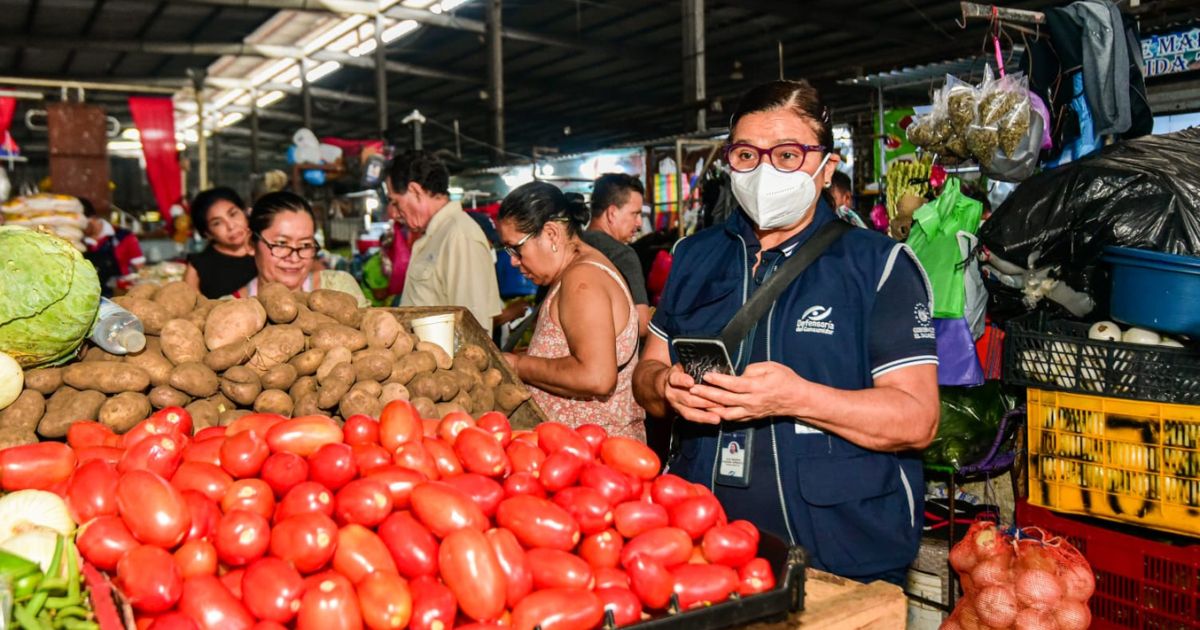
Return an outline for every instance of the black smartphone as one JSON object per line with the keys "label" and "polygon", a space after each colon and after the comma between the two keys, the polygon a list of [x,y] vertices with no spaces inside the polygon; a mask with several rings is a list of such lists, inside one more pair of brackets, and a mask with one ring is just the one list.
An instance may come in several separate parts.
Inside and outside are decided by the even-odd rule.
{"label": "black smartphone", "polygon": [[734,374],[733,364],[723,340],[711,338],[691,338],[683,337],[672,339],[671,343],[684,370],[698,383],[703,382],[703,376],[711,371],[723,374]]}

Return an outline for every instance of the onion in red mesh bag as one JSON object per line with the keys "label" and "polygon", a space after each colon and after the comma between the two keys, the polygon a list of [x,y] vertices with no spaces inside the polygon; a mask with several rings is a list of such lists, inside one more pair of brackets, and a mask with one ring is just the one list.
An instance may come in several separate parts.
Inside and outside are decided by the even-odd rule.
{"label": "onion in red mesh bag", "polygon": [[1019,613],[1016,617],[1014,626],[1015,630],[1061,630],[1052,612],[1039,610],[1032,608],[1026,608]]}
{"label": "onion in red mesh bag", "polygon": [[1091,614],[1085,602],[1069,600],[1063,600],[1054,612],[1054,614],[1059,630],[1084,630],[1090,627],[1091,621]]}
{"label": "onion in red mesh bag", "polygon": [[994,628],[1005,628],[1013,624],[1016,619],[1020,609],[1014,588],[1009,584],[994,586],[981,589],[976,596],[975,608],[981,621]]}
{"label": "onion in red mesh bag", "polygon": [[1051,610],[1057,608],[1063,598],[1063,584],[1053,572],[1037,569],[1031,569],[1016,572],[1016,594],[1019,601],[1023,606],[1046,610]]}
{"label": "onion in red mesh bag", "polygon": [[970,575],[974,586],[977,589],[1008,584],[1013,584],[1013,573],[1008,558],[1001,556],[997,556],[983,561],[976,565]]}
{"label": "onion in red mesh bag", "polygon": [[1079,562],[1072,562],[1063,568],[1062,574],[1065,590],[1064,595],[1066,599],[1078,602],[1086,602],[1095,591],[1095,578],[1091,569],[1087,564]]}

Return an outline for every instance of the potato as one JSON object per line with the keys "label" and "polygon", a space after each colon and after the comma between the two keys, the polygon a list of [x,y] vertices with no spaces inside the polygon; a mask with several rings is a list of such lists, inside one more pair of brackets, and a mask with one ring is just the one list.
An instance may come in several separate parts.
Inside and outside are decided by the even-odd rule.
{"label": "potato", "polygon": [[260,287],[258,298],[263,305],[269,320],[276,324],[287,324],[292,322],[296,319],[299,312],[298,305],[290,290],[280,283],[269,283]]}
{"label": "potato", "polygon": [[473,414],[481,414],[495,410],[495,390],[486,388],[479,388],[470,395],[473,401],[471,410]]}
{"label": "potato", "polygon": [[285,390],[289,389],[298,377],[296,370],[292,365],[284,363],[276,366],[265,373],[261,376],[261,380],[265,389],[276,389]]}
{"label": "potato", "polygon": [[344,418],[348,418],[354,415],[364,415],[374,418],[378,418],[382,409],[382,405],[377,395],[373,397],[367,389],[355,386],[339,401],[339,414]]}
{"label": "potato", "polygon": [[359,382],[352,386],[352,390],[356,389],[360,389],[367,392],[372,396],[376,398],[380,397],[382,393],[383,387],[380,383],[373,381],[367,381],[363,382]]}
{"label": "potato", "polygon": [[138,392],[145,390],[150,384],[149,374],[142,368],[117,362],[104,361],[71,364],[63,369],[63,379],[66,384],[80,390],[94,390],[110,394],[133,391]]}
{"label": "potato", "polygon": [[172,317],[165,307],[151,300],[127,296],[113,298],[114,302],[134,314],[141,322],[146,333],[152,335],[158,335],[163,327]]}
{"label": "potato", "polygon": [[259,413],[273,413],[285,416],[289,416],[293,413],[294,404],[292,398],[284,391],[276,389],[269,389],[263,391],[254,401],[254,410]]}
{"label": "potato", "polygon": [[159,409],[173,406],[184,407],[193,399],[186,394],[167,385],[152,387],[148,396],[149,401],[152,407]]}
{"label": "potato", "polygon": [[354,370],[351,363],[341,363],[333,368],[321,383],[318,393],[318,406],[322,409],[332,409],[349,390],[354,383]]}
{"label": "potato", "polygon": [[0,411],[0,431],[18,431],[32,434],[36,429],[46,410],[46,400],[41,392],[31,389],[26,389],[7,407]]}
{"label": "potato", "polygon": [[327,315],[312,311],[305,306],[299,305],[297,317],[292,323],[300,327],[306,335],[312,335],[322,326],[337,324],[337,320]]}
{"label": "potato", "polygon": [[422,397],[418,397],[411,400],[411,404],[415,407],[423,418],[438,419],[442,418],[438,414],[436,404],[430,399]]}
{"label": "potato", "polygon": [[460,392],[453,398],[449,402],[458,406],[468,413],[472,413],[474,405],[474,401],[471,395],[466,392]]}
{"label": "potato", "polygon": [[37,434],[32,431],[25,431],[14,429],[0,429],[0,451],[12,447],[33,444],[39,441]]}
{"label": "potato", "polygon": [[162,306],[172,318],[184,318],[193,311],[197,300],[200,296],[198,292],[185,282],[177,281],[163,285],[152,300]]}
{"label": "potato", "polygon": [[296,371],[297,376],[308,376],[316,373],[326,355],[326,350],[317,348],[305,351],[292,358],[289,363]]}
{"label": "potato", "polygon": [[343,325],[357,327],[362,316],[358,312],[358,305],[354,297],[346,293],[329,289],[318,289],[308,294],[308,307],[312,310],[332,317]]}
{"label": "potato", "polygon": [[305,344],[305,336],[299,327],[291,325],[272,325],[265,328],[253,338],[256,351],[249,363],[250,367],[259,371],[264,372],[276,366],[286,362],[304,350]]}
{"label": "potato", "polygon": [[244,364],[254,355],[255,348],[253,339],[241,339],[218,348],[208,353],[204,358],[205,365],[216,372],[222,372],[232,367]]}
{"label": "potato", "polygon": [[418,351],[409,354],[395,362],[392,367],[392,371],[387,381],[408,385],[417,375],[431,373],[437,369],[436,360],[429,352]]}
{"label": "potato", "polygon": [[316,377],[318,381],[323,381],[332,369],[340,363],[352,363],[352,354],[348,349],[342,348],[332,348],[327,351],[323,360],[316,372]]}
{"label": "potato", "polygon": [[258,374],[253,370],[244,366],[236,366],[231,368],[224,373],[220,383],[220,391],[232,401],[238,405],[247,406],[252,405],[263,389]]}
{"label": "potato", "polygon": [[[106,401],[106,395],[97,391],[78,391],[69,387],[64,387],[46,401],[46,412],[39,422],[37,432],[44,438],[63,438],[72,424],[80,420],[98,420],[101,407]],[[136,420],[142,421],[148,412]]]}
{"label": "potato", "polygon": [[239,418],[254,412],[248,409],[229,409],[219,414],[218,419],[218,426],[227,426]]}
{"label": "potato", "polygon": [[380,402],[384,405],[395,400],[410,400],[410,394],[408,390],[404,385],[397,383],[389,383],[381,387]]}
{"label": "potato", "polygon": [[352,352],[359,350],[366,347],[366,337],[361,331],[342,324],[331,324],[320,326],[312,336],[311,343],[312,347],[329,349],[337,347],[342,347]]}
{"label": "potato", "polygon": [[167,385],[170,373],[175,366],[162,354],[160,340],[156,337],[147,337],[146,346],[142,351],[135,354],[126,355],[124,363],[145,370],[149,377],[151,386]]}
{"label": "potato", "polygon": [[289,395],[296,401],[311,395],[315,398],[318,388],[317,380],[312,376],[303,376],[296,379],[288,391]]}
{"label": "potato", "polygon": [[214,307],[220,303],[218,300],[210,300],[200,295],[197,300],[195,308],[184,317],[202,331],[204,329],[208,315]]}
{"label": "potato", "polygon": [[398,332],[396,339],[390,347],[392,353],[396,358],[401,358],[412,352],[415,346],[416,341],[415,337],[402,328]]}
{"label": "potato", "polygon": [[479,345],[473,344],[464,344],[459,350],[455,357],[455,368],[461,363],[464,365],[472,365],[477,371],[481,372],[487,370],[490,366],[490,360],[487,351]]}
{"label": "potato", "polygon": [[324,415],[324,410],[320,409],[317,404],[317,396],[316,393],[297,399],[292,413],[293,417],[298,417],[312,415]]}
{"label": "potato", "polygon": [[392,313],[379,309],[370,309],[364,315],[360,329],[366,337],[369,348],[388,349],[393,345],[402,329],[401,325]]}
{"label": "potato", "polygon": [[204,329],[204,340],[210,351],[240,340],[252,338],[266,325],[266,313],[261,303],[257,299],[225,300],[212,309],[207,318]]}
{"label": "potato", "polygon": [[422,341],[417,343],[415,347],[418,351],[428,352],[434,356],[438,369],[448,370],[452,368],[453,364],[453,360],[440,345]]}
{"label": "potato", "polygon": [[460,389],[465,392],[470,392],[482,387],[482,377],[480,373],[472,367],[461,369],[457,366],[448,373],[453,375],[456,379]]}
{"label": "potato", "polygon": [[193,422],[193,426],[196,431],[213,426],[217,426],[220,414],[215,404],[210,401],[201,399],[194,401],[184,408],[191,415]]}
{"label": "potato", "polygon": [[435,405],[435,417],[439,418],[443,418],[452,413],[457,412],[466,412],[468,411],[456,403],[448,402],[440,403]]}
{"label": "potato", "polygon": [[43,395],[52,395],[63,383],[62,368],[42,368],[33,370],[26,371],[24,375],[24,388],[33,390]]}
{"label": "potato", "polygon": [[406,385],[408,389],[414,397],[421,398],[427,398],[435,402],[439,401],[441,393],[441,385],[435,375],[431,374],[419,374]]}
{"label": "potato", "polygon": [[516,385],[509,383],[503,383],[496,390],[496,407],[505,414],[509,414],[531,397],[528,391]]}
{"label": "potato", "polygon": [[378,382],[388,379],[392,372],[393,366],[393,358],[390,352],[385,349],[365,350],[352,361],[354,367],[357,381],[373,381]]}
{"label": "potato", "polygon": [[482,384],[484,388],[493,389],[499,387],[503,380],[503,375],[497,368],[490,368],[481,374]]}
{"label": "potato", "polygon": [[169,385],[196,398],[205,398],[218,392],[219,380],[215,372],[203,364],[195,362],[181,364],[173,369],[170,376]]}
{"label": "potato", "polygon": [[125,392],[110,398],[102,404],[99,410],[99,421],[117,433],[124,433],[149,416],[151,411],[151,404],[145,395],[133,392]]}
{"label": "potato", "polygon": [[184,319],[172,319],[165,324],[160,335],[160,341],[163,355],[175,365],[190,362],[198,362],[203,360],[207,352],[202,331],[188,320]]}
{"label": "potato", "polygon": [[118,355],[109,353],[97,346],[87,346],[82,355],[81,361],[86,362],[96,362],[100,361],[115,362],[120,362],[124,360],[124,355]]}
{"label": "potato", "polygon": [[439,370],[433,377],[438,386],[438,396],[434,399],[440,402],[448,402],[452,400],[459,394],[460,390],[458,380],[452,372]]}
{"label": "potato", "polygon": [[131,287],[126,293],[124,297],[151,300],[156,296],[161,286],[156,283],[143,283]]}
{"label": "potato", "polygon": [[233,402],[222,393],[219,392],[205,399],[207,401],[213,404],[218,414],[218,415],[227,411],[235,409],[238,407]]}

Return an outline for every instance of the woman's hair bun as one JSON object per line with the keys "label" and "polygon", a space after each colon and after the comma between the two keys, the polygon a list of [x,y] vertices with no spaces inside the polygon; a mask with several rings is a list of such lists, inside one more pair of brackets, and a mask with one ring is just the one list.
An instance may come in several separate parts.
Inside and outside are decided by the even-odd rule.
{"label": "woman's hair bun", "polygon": [[591,216],[591,211],[584,199],[583,195],[576,193],[565,193],[564,196],[566,204],[565,209],[566,218],[581,228],[585,226],[590,222]]}

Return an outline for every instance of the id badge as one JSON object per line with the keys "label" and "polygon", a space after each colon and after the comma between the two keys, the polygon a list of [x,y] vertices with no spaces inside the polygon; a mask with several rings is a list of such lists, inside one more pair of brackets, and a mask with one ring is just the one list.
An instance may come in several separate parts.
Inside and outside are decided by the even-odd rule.
{"label": "id badge", "polygon": [[720,438],[717,476],[716,483],[725,486],[741,488],[748,488],[750,484],[753,430],[746,430],[722,433]]}

